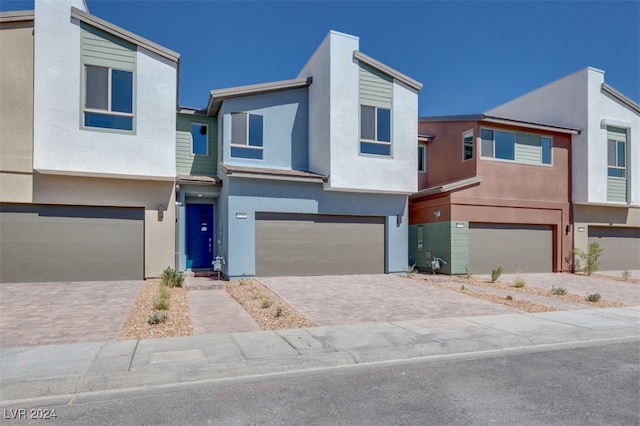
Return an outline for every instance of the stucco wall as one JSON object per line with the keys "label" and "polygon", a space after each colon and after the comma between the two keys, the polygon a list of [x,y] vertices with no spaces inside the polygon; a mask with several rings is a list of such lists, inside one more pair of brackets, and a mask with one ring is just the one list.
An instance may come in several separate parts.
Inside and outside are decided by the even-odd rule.
{"label": "stucco wall", "polygon": [[636,207],[615,207],[588,205],[574,205],[573,216],[574,223],[573,228],[574,239],[573,243],[575,247],[586,252],[589,244],[588,238],[589,225],[620,227],[640,227],[640,208]]}
{"label": "stucco wall", "polygon": [[81,128],[82,82],[83,67],[80,62],[80,22],[70,19],[71,5],[84,10],[84,2],[80,0],[44,0],[36,2],[34,85],[35,98],[39,100],[34,104],[34,169],[50,173],[96,175],[120,177],[143,177],[155,179],[173,179],[175,175],[175,113],[177,82],[177,65],[139,47],[136,55],[135,92],[135,133],[120,132]]}
{"label": "stucco wall", "polygon": [[[302,88],[266,94],[229,99],[224,101],[218,116],[222,117],[223,129],[224,163],[239,165],[281,169],[308,170],[308,97],[306,88]],[[230,137],[231,117],[231,112],[247,112],[263,116],[263,160],[231,157]]]}
{"label": "stucco wall", "polygon": [[[292,182],[264,181],[256,179],[234,178],[225,178],[219,208],[227,210],[218,214],[222,229],[222,253],[228,261],[224,273],[232,278],[255,275],[255,212],[271,212],[379,216],[386,216],[386,244],[387,264],[385,269],[390,273],[406,271],[408,256],[408,235],[406,197],[399,195],[385,195],[323,191],[320,184]],[[247,213],[246,219],[235,218],[238,212]],[[396,215],[403,215],[403,222],[398,227]],[[225,193],[229,194],[225,204]]]}

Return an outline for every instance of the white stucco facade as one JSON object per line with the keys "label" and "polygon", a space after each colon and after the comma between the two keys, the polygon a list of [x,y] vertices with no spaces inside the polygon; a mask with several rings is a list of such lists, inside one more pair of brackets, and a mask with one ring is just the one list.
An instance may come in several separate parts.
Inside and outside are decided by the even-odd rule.
{"label": "white stucco facade", "polygon": [[134,75],[134,116],[135,124],[133,132],[92,128],[88,129],[82,127],[82,97],[83,67],[81,61],[81,30],[79,20],[71,18],[71,7],[86,11],[83,0],[45,0],[35,2],[34,75],[34,143],[33,159],[34,169],[40,173],[168,180],[173,180],[176,174],[175,157],[175,143],[177,84],[177,64],[139,46],[136,52],[136,69]]}
{"label": "white stucco facade", "polygon": [[381,156],[360,154],[360,129],[359,78],[360,68],[358,60],[353,57],[360,45],[357,37],[332,31],[326,37],[297,77],[313,77],[313,83],[309,88],[309,166],[311,171],[330,177],[324,188],[328,190],[400,193],[408,194],[417,191],[415,172],[417,161],[417,152],[415,148],[417,129],[417,91],[394,78],[393,85],[392,124],[391,137],[392,141],[391,156]]}
{"label": "white stucco facade", "polygon": [[[486,114],[528,121],[581,128],[581,134],[573,136],[572,147],[572,202],[582,204],[589,204],[631,206],[640,206],[640,115],[635,110],[608,93],[604,88],[604,71],[589,67],[540,88],[486,112]],[[627,161],[627,203],[607,201],[607,125],[625,129],[627,133],[626,157]]]}

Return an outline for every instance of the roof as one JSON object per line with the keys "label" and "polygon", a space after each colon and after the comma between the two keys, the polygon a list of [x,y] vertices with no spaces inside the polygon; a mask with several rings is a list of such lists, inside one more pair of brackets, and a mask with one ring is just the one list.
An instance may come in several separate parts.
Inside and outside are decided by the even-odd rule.
{"label": "roof", "polygon": [[137,35],[88,13],[72,6],[71,11],[71,17],[120,38],[130,42],[136,45],[174,62],[179,62],[180,54],[151,41]]}
{"label": "roof", "polygon": [[608,94],[616,99],[637,113],[640,113],[640,105],[624,95],[612,87],[605,83],[602,83],[601,88],[603,92]]}
{"label": "roof", "polygon": [[192,184],[196,185],[217,186],[221,186],[222,184],[221,180],[216,177],[207,176],[191,175],[185,175],[179,174],[176,178],[176,184]]}
{"label": "roof", "polygon": [[407,76],[384,64],[370,57],[359,51],[355,50],[353,53],[353,57],[360,62],[364,63],[385,73],[391,76],[395,79],[400,81],[412,88],[418,91],[422,88],[423,84]]}
{"label": "roof", "polygon": [[410,195],[411,199],[432,195],[448,192],[455,190],[460,189],[480,183],[484,179],[479,175],[473,177],[452,182],[428,188],[425,189]]}
{"label": "roof", "polygon": [[234,98],[253,95],[263,94],[306,87],[312,84],[312,77],[306,78],[284,80],[250,85],[240,86],[229,88],[215,90],[211,90],[207,109],[208,115],[217,115],[218,112],[224,100]]}
{"label": "roof", "polygon": [[304,181],[321,183],[328,181],[328,177],[323,175],[318,174],[311,172],[294,170],[262,168],[241,166],[219,164],[220,169],[228,175],[235,175],[238,177],[258,177],[262,179],[278,179]]}
{"label": "roof", "polygon": [[34,10],[23,10],[21,11],[12,11],[0,12],[0,23],[15,22],[26,21],[30,21],[34,20]]}
{"label": "roof", "polygon": [[581,130],[580,128],[576,128],[556,125],[551,124],[531,122],[502,117],[492,116],[484,114],[475,114],[471,115],[458,115],[444,116],[422,117],[419,118],[419,122],[444,122],[467,121],[478,121],[490,123],[518,126],[532,129],[556,132],[570,134],[580,134]]}

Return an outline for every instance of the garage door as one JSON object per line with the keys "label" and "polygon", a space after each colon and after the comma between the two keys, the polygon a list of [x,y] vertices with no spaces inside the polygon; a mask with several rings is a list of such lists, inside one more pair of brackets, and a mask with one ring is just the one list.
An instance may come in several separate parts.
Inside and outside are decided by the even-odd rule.
{"label": "garage door", "polygon": [[640,269],[640,228],[599,227],[589,226],[588,233],[588,237],[589,243],[597,242],[603,251],[600,257],[598,269],[603,270],[627,270]]}
{"label": "garage door", "polygon": [[256,276],[280,276],[350,274],[365,274],[384,273],[385,248],[384,229],[384,217],[370,217],[288,214],[256,213]]}
{"label": "garage door", "polygon": [[482,223],[469,223],[469,264],[473,273],[487,274],[501,265],[505,273],[526,272],[553,272],[553,233],[552,226],[534,225],[488,224]]}
{"label": "garage door", "polygon": [[0,210],[0,282],[83,281],[144,279],[144,209],[86,207],[15,205],[1,205]]}

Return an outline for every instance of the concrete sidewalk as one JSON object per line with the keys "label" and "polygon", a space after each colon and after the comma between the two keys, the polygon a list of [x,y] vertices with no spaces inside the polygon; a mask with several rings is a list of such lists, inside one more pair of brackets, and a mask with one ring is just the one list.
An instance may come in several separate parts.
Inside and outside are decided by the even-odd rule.
{"label": "concrete sidewalk", "polygon": [[317,368],[353,365],[370,362],[479,353],[489,353],[518,348],[551,348],[558,344],[585,344],[591,340],[640,339],[640,306],[631,308],[589,309],[529,314],[511,314],[454,318],[428,319],[282,330],[200,335],[179,338],[106,342],[5,348],[0,350],[0,405],[12,409],[25,400],[47,396],[46,404],[63,404],[94,392],[126,390],[136,388],[171,386],[178,384]]}

